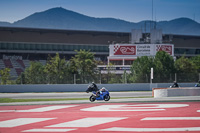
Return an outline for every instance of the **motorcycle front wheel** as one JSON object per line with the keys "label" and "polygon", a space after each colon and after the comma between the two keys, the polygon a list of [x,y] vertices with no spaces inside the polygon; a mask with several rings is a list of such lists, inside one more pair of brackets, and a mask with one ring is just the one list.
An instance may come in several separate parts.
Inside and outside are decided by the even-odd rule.
{"label": "motorcycle front wheel", "polygon": [[110,96],[109,95],[105,95],[104,98],[105,101],[109,101],[110,100]]}

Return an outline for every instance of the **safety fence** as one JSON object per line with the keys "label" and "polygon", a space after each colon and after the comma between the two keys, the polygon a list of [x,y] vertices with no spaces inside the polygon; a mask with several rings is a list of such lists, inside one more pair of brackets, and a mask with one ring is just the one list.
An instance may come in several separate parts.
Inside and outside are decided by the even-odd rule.
{"label": "safety fence", "polygon": [[153,79],[152,79],[150,74],[140,75],[135,75],[126,73],[122,74],[113,74],[115,73],[102,74],[98,73],[98,74],[89,75],[69,74],[62,77],[51,75],[53,76],[49,77],[46,75],[39,75],[32,77],[26,77],[20,76],[15,80],[9,80],[11,81],[6,84],[88,84],[92,82],[94,82],[98,84],[122,84],[141,83],[172,83],[175,81],[177,81],[179,83],[195,83],[199,81],[200,79],[200,73],[186,73],[160,74],[158,75],[154,74]]}
{"label": "safety fence", "polygon": [[[33,92],[84,92],[86,91],[89,84],[36,84],[32,85],[31,84],[27,85],[0,85],[0,93],[16,93]],[[100,88],[104,87],[110,91],[151,91],[153,87],[154,88],[168,88],[173,83],[135,83],[133,84],[97,84],[98,88]],[[194,87],[195,83],[180,83],[178,84],[182,87]]]}

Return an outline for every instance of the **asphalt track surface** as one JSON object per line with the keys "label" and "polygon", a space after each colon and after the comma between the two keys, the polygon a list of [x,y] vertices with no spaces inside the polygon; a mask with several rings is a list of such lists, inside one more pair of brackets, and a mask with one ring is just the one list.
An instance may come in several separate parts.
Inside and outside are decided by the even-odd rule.
{"label": "asphalt track surface", "polygon": [[120,132],[127,133],[131,132],[140,133],[138,132],[147,133],[163,133],[161,132],[170,133],[200,133],[200,101],[196,100],[197,101],[177,102],[150,102],[146,103],[141,101],[141,103],[132,102],[128,102],[116,103],[107,102],[99,103],[101,102],[88,103],[64,104],[42,105],[30,105],[0,106],[0,133],[52,133],[59,133],[63,132],[72,133],[116,133]]}
{"label": "asphalt track surface", "polygon": [[[133,132],[138,133],[140,132],[145,133],[163,133],[161,132],[170,133],[200,133],[200,96],[192,96],[190,97],[177,97],[155,98],[133,98],[113,99],[111,98],[109,102],[101,101],[96,101],[92,103],[88,100],[70,100],[72,101],[65,100],[61,101],[31,102],[5,103],[0,103],[0,133],[50,133],[59,133],[63,132],[76,133],[119,133]],[[92,94],[82,93],[11,93],[13,94],[2,93],[1,96],[12,98],[20,98],[24,97],[35,98],[43,97],[48,98],[62,97],[66,98],[66,95],[79,94],[74,97],[88,97]],[[118,92],[114,94],[112,91],[110,96],[129,97],[151,96],[151,92]]]}
{"label": "asphalt track surface", "polygon": [[[70,93],[0,93],[0,98],[5,98],[22,99],[56,99],[73,98],[88,98],[91,94],[92,93],[78,92],[72,92]],[[111,97],[147,97],[152,96],[152,91],[131,91],[127,92],[110,92]]]}

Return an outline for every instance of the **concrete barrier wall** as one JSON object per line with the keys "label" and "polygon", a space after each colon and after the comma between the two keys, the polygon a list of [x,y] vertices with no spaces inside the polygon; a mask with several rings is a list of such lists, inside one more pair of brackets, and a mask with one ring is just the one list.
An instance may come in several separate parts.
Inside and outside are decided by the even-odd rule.
{"label": "concrete barrier wall", "polygon": [[[85,92],[88,86],[88,84],[57,84],[53,85],[0,85],[0,93],[15,93],[32,92]],[[110,91],[151,91],[153,87],[154,88],[168,87],[173,84],[163,83],[152,83],[154,84],[146,83],[137,83],[133,84],[97,84],[98,88],[105,87]],[[187,83],[183,84],[179,84],[182,86],[188,87],[188,86],[192,87],[196,84],[194,83]]]}
{"label": "concrete barrier wall", "polygon": [[[170,88],[168,87],[173,85],[173,83],[157,83],[152,85],[155,85],[153,86],[151,87],[153,88]],[[178,83],[180,87],[194,87],[196,83]]]}
{"label": "concrete barrier wall", "polygon": [[200,87],[188,87],[186,88],[176,88],[178,89],[173,88],[173,89],[171,88],[167,89],[167,88],[165,89],[161,88],[163,89],[159,89],[159,88],[154,90],[154,98],[167,97],[183,96],[200,96]]}
{"label": "concrete barrier wall", "polygon": [[[0,92],[2,93],[27,92],[85,92],[88,86],[88,84],[60,84],[58,85],[1,85],[0,88]],[[113,84],[97,84],[98,88],[106,87],[109,91],[149,91],[151,90],[149,86],[149,84]]]}

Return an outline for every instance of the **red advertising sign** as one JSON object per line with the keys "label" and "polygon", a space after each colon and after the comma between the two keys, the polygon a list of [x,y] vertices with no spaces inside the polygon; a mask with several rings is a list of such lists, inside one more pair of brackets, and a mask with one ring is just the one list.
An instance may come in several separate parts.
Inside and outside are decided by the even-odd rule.
{"label": "red advertising sign", "polygon": [[156,49],[157,53],[159,51],[164,51],[170,54],[171,56],[172,54],[172,45],[156,45]]}
{"label": "red advertising sign", "polygon": [[136,55],[136,46],[125,46],[115,45],[114,48],[114,55]]}

